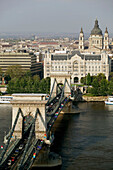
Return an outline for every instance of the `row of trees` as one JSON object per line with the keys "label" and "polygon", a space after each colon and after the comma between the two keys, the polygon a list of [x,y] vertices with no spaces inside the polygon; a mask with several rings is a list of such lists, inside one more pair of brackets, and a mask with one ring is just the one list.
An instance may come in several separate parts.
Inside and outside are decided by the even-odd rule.
{"label": "row of trees", "polygon": [[[90,93],[95,96],[101,96],[112,95],[113,93],[113,74],[110,75],[111,79],[109,81],[107,80],[106,79],[105,75],[101,73],[96,76],[90,76],[89,72],[88,75],[81,80],[81,83],[85,84],[83,85],[88,85],[89,87],[88,88],[88,93]],[[89,85],[93,86],[91,88]]]}
{"label": "row of trees", "polygon": [[[15,65],[16,66],[12,66],[8,67],[8,68],[4,76],[6,81],[8,82],[8,86],[7,90],[9,94],[16,93],[49,93],[50,91],[50,78],[48,78],[40,80],[39,76],[37,75],[32,76],[30,71],[27,71],[23,70],[21,66]],[[95,96],[99,96],[112,95],[113,93],[113,73],[111,73],[110,77],[110,81],[106,80],[106,79],[105,75],[101,73],[96,76],[90,76],[90,73],[87,73],[89,74],[85,77],[81,79],[81,83],[85,84],[83,85],[88,85],[88,93],[90,93]],[[4,75],[3,74],[1,68],[0,69],[0,76]]]}
{"label": "row of trees", "polygon": [[49,93],[50,91],[50,78],[48,78],[40,80],[40,77],[37,75],[32,76],[30,71],[27,71],[23,70],[21,66],[15,65],[16,66],[12,66],[8,67],[8,68],[4,76],[6,81],[8,82],[7,91],[9,94],[16,93]]}

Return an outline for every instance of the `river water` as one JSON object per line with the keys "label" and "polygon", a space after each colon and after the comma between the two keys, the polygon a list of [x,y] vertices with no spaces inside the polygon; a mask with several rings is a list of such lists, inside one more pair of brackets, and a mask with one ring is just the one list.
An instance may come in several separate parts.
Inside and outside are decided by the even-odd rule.
{"label": "river water", "polygon": [[[55,139],[53,144],[51,148],[51,150],[61,155],[62,157],[62,162],[63,162],[61,170],[109,170],[113,169],[113,106],[105,106],[103,102],[91,102],[87,103],[77,103],[75,106],[75,111],[80,111],[80,114],[60,115],[58,119],[54,128],[55,132]],[[6,131],[8,132],[11,125],[11,106],[9,105],[0,105],[0,145],[2,145],[4,133]]]}

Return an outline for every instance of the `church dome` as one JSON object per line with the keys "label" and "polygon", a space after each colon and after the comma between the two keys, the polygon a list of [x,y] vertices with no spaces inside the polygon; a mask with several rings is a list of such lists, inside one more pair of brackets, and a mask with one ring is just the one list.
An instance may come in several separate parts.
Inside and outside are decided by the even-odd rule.
{"label": "church dome", "polygon": [[99,28],[98,21],[96,18],[94,28],[92,29],[91,34],[92,35],[102,35],[102,30]]}

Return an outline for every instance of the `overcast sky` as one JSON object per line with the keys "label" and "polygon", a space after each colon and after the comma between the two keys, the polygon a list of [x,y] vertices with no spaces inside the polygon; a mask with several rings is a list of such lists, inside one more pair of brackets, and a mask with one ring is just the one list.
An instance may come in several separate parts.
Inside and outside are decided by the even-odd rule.
{"label": "overcast sky", "polygon": [[105,27],[107,26],[110,33],[113,33],[113,0],[0,0],[0,32],[47,32],[62,33],[60,32],[66,33],[76,33],[80,32],[80,28],[83,27],[83,31],[89,34],[94,26],[94,22],[97,16],[98,22],[99,20],[99,25],[103,32],[105,31]]}

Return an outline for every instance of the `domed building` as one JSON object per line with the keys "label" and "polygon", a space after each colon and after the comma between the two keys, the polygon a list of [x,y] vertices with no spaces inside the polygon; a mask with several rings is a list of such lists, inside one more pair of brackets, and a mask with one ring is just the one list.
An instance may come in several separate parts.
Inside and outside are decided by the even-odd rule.
{"label": "domed building", "polygon": [[[96,54],[94,53],[100,53],[104,48],[104,50],[108,50],[109,48],[109,36],[107,28],[106,27],[105,33],[103,38],[102,30],[99,28],[98,20],[96,18],[94,28],[92,29],[89,39],[89,46],[88,50],[85,51],[92,53]],[[84,35],[82,27],[80,32],[79,39],[79,49],[82,53],[83,52],[84,46]]]}

